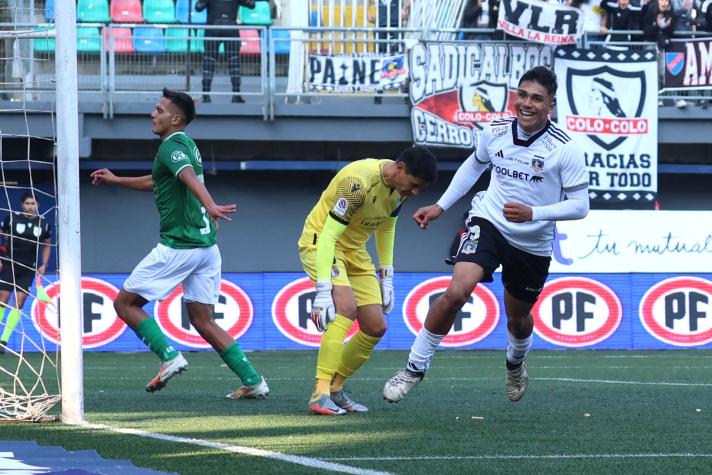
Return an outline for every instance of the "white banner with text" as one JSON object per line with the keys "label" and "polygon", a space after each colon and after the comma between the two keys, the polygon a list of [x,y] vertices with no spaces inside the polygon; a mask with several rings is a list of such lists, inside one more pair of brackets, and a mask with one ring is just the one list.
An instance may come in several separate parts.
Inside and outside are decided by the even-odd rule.
{"label": "white banner with text", "polygon": [[670,211],[592,210],[584,220],[557,222],[557,233],[550,272],[555,273],[646,273],[651,272],[670,273],[709,272],[712,268],[712,211]]}

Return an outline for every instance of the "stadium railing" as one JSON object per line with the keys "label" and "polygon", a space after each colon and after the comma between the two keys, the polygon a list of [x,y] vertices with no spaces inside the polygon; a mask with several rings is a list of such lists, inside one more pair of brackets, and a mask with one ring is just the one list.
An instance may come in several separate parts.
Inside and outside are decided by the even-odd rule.
{"label": "stadium railing", "polygon": [[[317,27],[295,28],[254,26],[226,27],[210,26],[215,29],[232,29],[241,31],[242,38],[220,38],[221,42],[242,41],[240,64],[242,83],[241,94],[249,103],[260,105],[265,121],[275,118],[275,105],[289,102],[314,103],[337,98],[347,98],[372,102],[374,98],[406,98],[406,87],[387,90],[375,88],[333,88],[315,87],[309,80],[309,55],[343,56],[384,54],[393,56],[403,54],[415,42],[420,40],[459,41],[464,33],[474,34],[476,41],[502,41],[490,39],[498,33],[490,29],[463,30],[459,29],[418,30],[403,28],[351,28]],[[113,117],[117,104],[155,100],[156,91],[165,86],[188,91],[195,97],[201,97],[202,65],[205,37],[205,25],[112,23],[106,24],[82,23],[77,31],[79,80],[81,101],[98,102],[107,117]],[[48,33],[46,37],[18,39],[37,61],[16,61],[27,77],[42,78],[54,72],[54,50],[53,25],[21,25],[0,23],[0,29],[23,27]],[[6,82],[0,91],[1,98],[20,101],[23,90],[27,96],[24,100],[49,100],[50,91],[40,89],[47,82],[38,80],[22,87]],[[601,36],[587,33],[579,41],[578,47],[598,48],[655,49],[655,43],[640,41],[610,41]],[[218,63],[211,92],[216,104],[231,107],[232,92],[226,62],[223,58]],[[712,89],[692,91],[660,87],[660,99],[699,101],[706,102],[712,99]],[[712,38],[712,32],[677,32],[676,38],[696,37]],[[616,35],[630,35],[634,38],[640,37],[641,31],[616,31]],[[5,45],[5,51],[13,51],[16,45]]]}

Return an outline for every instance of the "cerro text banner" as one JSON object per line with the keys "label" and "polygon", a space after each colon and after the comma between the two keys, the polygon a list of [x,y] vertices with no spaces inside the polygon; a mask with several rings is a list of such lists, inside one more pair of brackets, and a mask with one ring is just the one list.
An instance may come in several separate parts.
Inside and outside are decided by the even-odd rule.
{"label": "cerro text banner", "polygon": [[537,65],[552,67],[553,50],[547,46],[528,43],[458,43],[420,42],[413,46],[409,54],[410,98],[412,103],[411,118],[414,141],[420,144],[468,149],[474,149],[479,131],[492,120],[504,116],[514,115],[513,103],[519,79],[526,71]]}
{"label": "cerro text banner", "polygon": [[666,88],[712,89],[712,38],[700,39],[672,40],[665,48],[665,69],[664,84]]}
{"label": "cerro text banner", "polygon": [[[534,349],[583,348],[608,349],[641,349],[712,348],[712,274],[551,274],[532,312],[536,335]],[[259,273],[255,274],[224,274],[220,286],[220,295],[213,312],[213,320],[246,350],[317,349],[323,335],[316,330],[309,316],[316,291],[311,281],[303,273]],[[92,274],[82,277],[83,321],[83,346],[86,351],[147,351],[146,347],[116,314],[112,304],[127,275]],[[452,329],[440,344],[442,348],[469,349],[502,349],[507,347],[506,319],[502,284],[497,274],[493,283],[477,286],[456,316]],[[396,304],[388,317],[388,330],[376,348],[407,350],[422,327],[430,307],[437,298],[444,294],[450,283],[450,275],[427,273],[400,273],[394,279]],[[57,282],[45,286],[50,302],[39,302],[28,297],[22,323],[9,339],[8,346],[15,350],[35,351],[44,346],[49,353],[55,351],[60,337],[58,308],[59,290]],[[182,288],[178,287],[164,301],[148,303],[143,309],[153,318],[175,348],[184,351],[213,351],[192,325],[186,311]],[[356,323],[350,330],[347,337],[359,330]]]}
{"label": "cerro text banner", "polygon": [[555,66],[558,79],[557,110],[558,122],[579,144],[584,151],[590,179],[589,187],[591,200],[606,202],[651,202],[655,200],[657,189],[657,137],[658,110],[657,63],[655,51],[582,50],[559,48],[555,54]]}
{"label": "cerro text banner", "polygon": [[574,44],[583,33],[583,14],[581,10],[556,3],[545,2],[538,0],[501,0],[497,25],[497,29],[503,30],[507,34],[533,42],[555,45]]}
{"label": "cerro text banner", "polygon": [[643,273],[648,272],[667,273],[685,273],[708,272],[712,267],[712,211],[624,211],[593,210],[582,220],[557,222],[557,232],[550,271],[556,273]]}
{"label": "cerro text banner", "polygon": [[377,91],[399,89],[405,82],[408,76],[405,55],[359,54],[335,55],[321,55],[311,54],[309,58],[308,86],[310,90],[342,92]]}

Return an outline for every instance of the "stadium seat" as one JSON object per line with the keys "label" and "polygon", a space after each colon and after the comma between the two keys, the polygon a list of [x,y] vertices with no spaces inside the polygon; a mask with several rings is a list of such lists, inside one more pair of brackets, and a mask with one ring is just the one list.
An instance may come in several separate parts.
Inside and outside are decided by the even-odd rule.
{"label": "stadium seat", "polygon": [[200,12],[195,11],[195,5],[198,0],[176,0],[176,18],[179,23],[192,24],[207,24],[207,14],[208,10],[207,8]]}
{"label": "stadium seat", "polygon": [[255,1],[255,7],[251,9],[241,5],[239,8],[239,16],[241,24],[246,25],[259,25],[268,26],[272,25],[271,9],[269,1],[263,0]]}
{"label": "stadium seat", "polygon": [[240,53],[246,55],[260,55],[261,49],[259,32],[256,30],[246,30],[242,29],[238,32],[241,38],[241,46]]}
{"label": "stadium seat", "polygon": [[77,7],[77,21],[88,23],[106,23],[110,21],[109,8],[108,0],[78,0]]}
{"label": "stadium seat", "polygon": [[189,29],[170,28],[166,30],[166,48],[167,52],[176,53],[184,53],[188,51],[188,39]]}
{"label": "stadium seat", "polygon": [[132,33],[130,28],[120,27],[116,27],[112,28],[104,28],[104,35],[105,51],[109,51],[110,47],[110,40],[109,33],[110,31],[114,41],[114,52],[119,53],[131,53],[135,52],[132,37]]}
{"label": "stadium seat", "polygon": [[136,27],[134,30],[134,47],[136,52],[145,53],[162,53],[166,51],[165,40],[161,29],[153,27]]}
{"label": "stadium seat", "polygon": [[288,55],[290,52],[291,35],[289,30],[270,30],[273,38],[275,50],[275,54],[280,55]]}
{"label": "stadium seat", "polygon": [[45,10],[45,17],[47,21],[48,21],[52,20],[55,16],[55,0],[48,0],[46,1]]}
{"label": "stadium seat", "polygon": [[147,23],[176,23],[175,8],[174,0],[144,0],[143,5],[143,14],[144,18]]}
{"label": "stadium seat", "polygon": [[205,29],[193,29],[190,33],[191,39],[191,43],[190,48],[192,52],[204,53],[204,45]]}
{"label": "stadium seat", "polygon": [[110,10],[112,22],[121,23],[143,23],[144,21],[141,2],[140,0],[112,0]]}
{"label": "stadium seat", "polygon": [[77,43],[77,52],[94,53],[100,53],[102,49],[101,46],[101,35],[98,27],[77,27],[76,31]]}
{"label": "stadium seat", "polygon": [[[33,43],[33,47],[35,52],[40,53],[46,53],[55,51],[56,42],[54,37],[48,37],[42,37],[34,38]],[[40,31],[44,31],[48,28],[38,26],[33,29]],[[55,27],[53,24],[49,26],[49,30],[54,31]]]}

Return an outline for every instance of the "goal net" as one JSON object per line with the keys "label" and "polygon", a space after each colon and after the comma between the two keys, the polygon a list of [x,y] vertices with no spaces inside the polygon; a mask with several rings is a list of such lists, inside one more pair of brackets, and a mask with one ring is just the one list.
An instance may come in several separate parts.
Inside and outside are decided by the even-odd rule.
{"label": "goal net", "polygon": [[[74,193],[71,189],[62,189],[61,169],[58,165],[58,120],[63,119],[56,114],[59,99],[57,77],[55,73],[55,29],[53,24],[45,24],[44,11],[27,9],[22,0],[12,0],[0,6],[0,182],[2,186],[0,194],[0,381],[0,421],[38,421],[59,419],[57,403],[63,401],[60,357],[64,363],[64,328],[59,332],[60,299],[58,294],[50,299],[42,286],[57,279],[62,251],[58,253],[59,221],[64,222],[62,202],[67,200],[58,193]],[[41,314],[56,314],[54,334],[36,318]],[[71,422],[79,422],[83,416],[83,406],[80,402],[78,415]],[[71,342],[81,353],[81,337]],[[69,328],[77,328],[77,323],[68,318]],[[64,297],[64,277],[61,284]],[[76,379],[69,385],[76,387]],[[79,300],[71,294],[70,300]],[[74,205],[78,208],[78,195]],[[81,319],[81,311],[75,314]]]}

